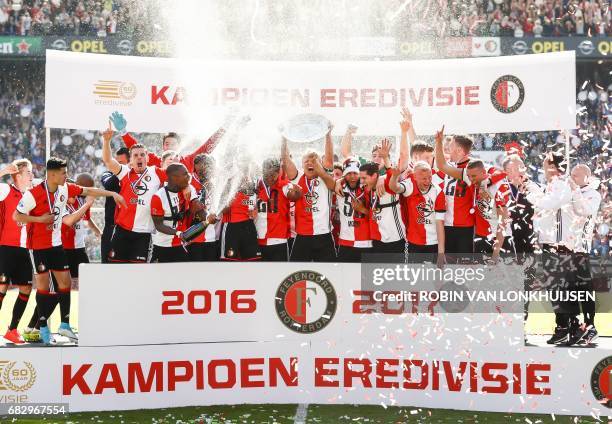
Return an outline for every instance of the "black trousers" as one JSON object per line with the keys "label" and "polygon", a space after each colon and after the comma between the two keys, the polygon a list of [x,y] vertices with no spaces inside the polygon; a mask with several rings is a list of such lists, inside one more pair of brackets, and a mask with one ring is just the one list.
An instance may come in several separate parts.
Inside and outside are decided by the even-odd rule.
{"label": "black trousers", "polygon": [[449,263],[455,263],[465,260],[469,261],[471,258],[474,251],[474,227],[461,227],[445,226],[445,254],[451,254],[446,256]]}
{"label": "black trousers", "polygon": [[287,243],[283,243],[281,244],[260,246],[261,252],[261,257],[263,261],[274,262],[287,262],[289,259],[289,249]]}
{"label": "black trousers", "polygon": [[[542,263],[544,271],[544,281],[548,282],[546,289],[552,291],[562,292],[577,289],[576,278],[577,274],[576,264],[574,260],[574,253],[565,247],[545,244],[542,247]],[[551,301],[555,317],[555,322],[558,327],[564,327],[573,326],[578,324],[578,316],[580,309],[578,301],[565,300]]]}
{"label": "black trousers", "polygon": [[340,245],[338,251],[338,261],[345,263],[362,263],[362,254],[367,254],[371,252],[371,248],[362,248],[350,246],[346,246]]}
{"label": "black trousers", "polygon": [[189,259],[193,262],[218,261],[219,259],[219,241],[213,242],[192,243],[187,246]]}
{"label": "black trousers", "polygon": [[436,263],[438,254],[438,244],[430,245],[419,245],[411,243],[408,243],[407,252],[408,250],[407,263]]}
{"label": "black trousers", "polygon": [[290,262],[332,262],[336,261],[336,254],[334,242],[331,233],[326,233],[326,234],[307,236],[301,235],[296,236],[290,256]]}
{"label": "black trousers", "polygon": [[106,224],[104,227],[101,238],[101,263],[109,263],[109,253],[111,249],[111,241],[113,233],[115,226],[113,225]]}

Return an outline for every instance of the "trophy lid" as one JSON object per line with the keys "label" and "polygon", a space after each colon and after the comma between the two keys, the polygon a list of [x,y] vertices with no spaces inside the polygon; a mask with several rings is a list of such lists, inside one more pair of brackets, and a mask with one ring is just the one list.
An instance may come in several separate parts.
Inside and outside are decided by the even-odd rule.
{"label": "trophy lid", "polygon": [[283,124],[281,132],[286,139],[293,142],[304,143],[312,142],[323,138],[329,130],[330,121],[323,115],[307,113],[294,116]]}

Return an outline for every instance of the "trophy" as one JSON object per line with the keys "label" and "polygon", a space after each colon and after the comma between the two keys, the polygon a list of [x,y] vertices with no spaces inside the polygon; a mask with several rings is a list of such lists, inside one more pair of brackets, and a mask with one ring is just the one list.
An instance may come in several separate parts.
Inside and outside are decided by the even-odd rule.
{"label": "trophy", "polygon": [[297,115],[284,122],[280,127],[281,134],[289,141],[300,143],[309,143],[323,138],[328,133],[330,125],[330,121],[324,116],[317,114],[306,113]]}

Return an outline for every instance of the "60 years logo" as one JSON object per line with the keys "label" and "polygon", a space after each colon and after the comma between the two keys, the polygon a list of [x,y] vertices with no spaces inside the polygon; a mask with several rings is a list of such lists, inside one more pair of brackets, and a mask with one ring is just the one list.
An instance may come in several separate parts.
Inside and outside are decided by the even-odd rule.
{"label": "60 years logo", "polygon": [[0,390],[9,390],[17,392],[23,392],[29,390],[35,383],[37,375],[36,370],[30,362],[24,361],[20,363],[16,361],[0,361]]}

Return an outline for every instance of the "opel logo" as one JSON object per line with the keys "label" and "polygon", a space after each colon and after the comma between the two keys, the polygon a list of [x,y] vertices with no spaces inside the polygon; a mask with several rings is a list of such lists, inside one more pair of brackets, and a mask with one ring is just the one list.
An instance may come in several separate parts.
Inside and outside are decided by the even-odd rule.
{"label": "opel logo", "polygon": [[120,41],[117,45],[118,48],[121,54],[127,55],[131,54],[133,50],[133,46],[131,40],[127,39],[125,39]]}
{"label": "opel logo", "polygon": [[512,49],[515,54],[520,55],[524,54],[528,51],[528,47],[525,41],[520,40],[513,42]]}
{"label": "opel logo", "polygon": [[65,40],[63,39],[56,39],[51,45],[52,48],[56,50],[67,50],[67,44]]}
{"label": "opel logo", "polygon": [[581,42],[580,42],[578,46],[578,48],[582,54],[586,55],[590,55],[595,49],[595,47],[593,43],[589,40],[585,40]]}

